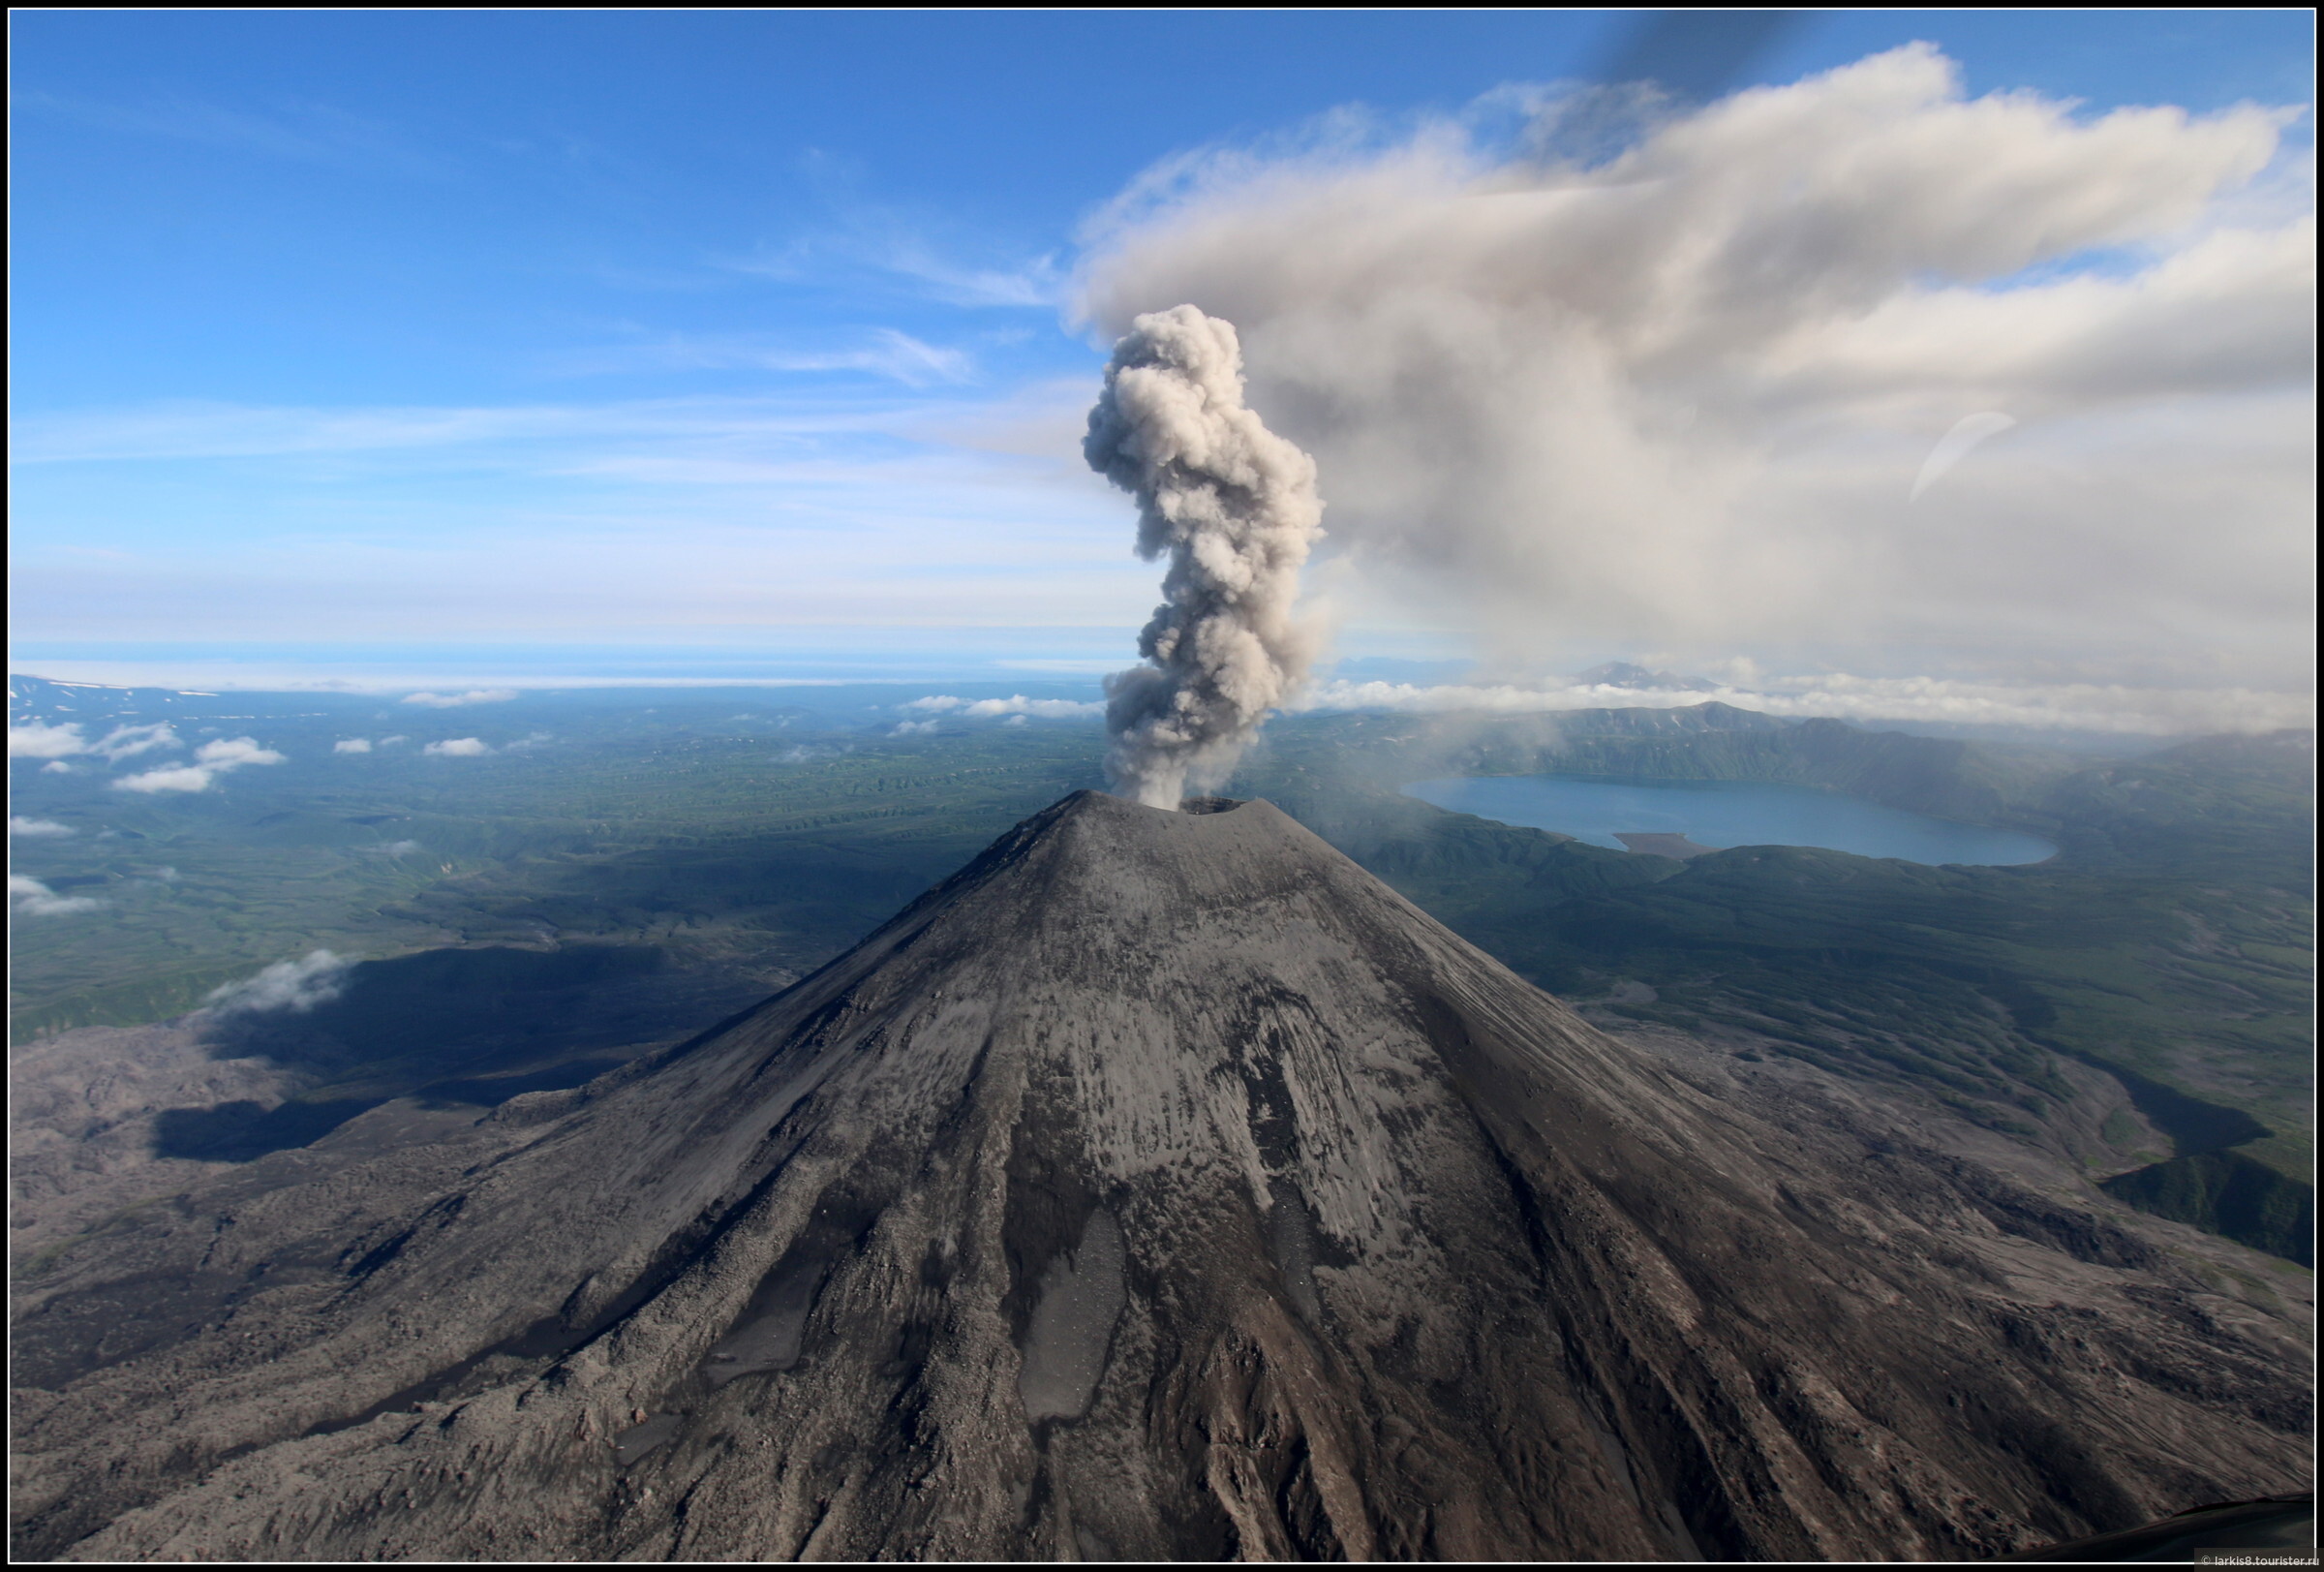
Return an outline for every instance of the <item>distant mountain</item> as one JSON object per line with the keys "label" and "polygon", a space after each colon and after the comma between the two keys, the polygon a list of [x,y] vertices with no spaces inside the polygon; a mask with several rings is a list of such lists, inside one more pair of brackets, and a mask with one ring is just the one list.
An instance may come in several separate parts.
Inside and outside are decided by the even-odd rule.
{"label": "distant mountain", "polygon": [[[1970,822],[2047,823],[2039,800],[2052,785],[2089,761],[2044,749],[2019,748],[1866,728],[1833,718],[1789,720],[1713,700],[1692,705],[1614,707],[1495,719],[1497,724],[1455,731],[1398,716],[1333,717],[1333,736],[1376,781],[1392,787],[1420,773],[1483,775],[1560,773],[1658,781],[1719,780],[1789,783],[1843,790],[1894,807]],[[1277,749],[1318,732],[1316,722],[1299,718],[1276,728]]]}
{"label": "distant mountain", "polygon": [[1686,692],[1716,692],[1720,685],[1698,677],[1688,677],[1666,671],[1656,672],[1631,663],[1613,662],[1601,664],[1579,673],[1574,679],[1576,685],[1599,685],[1639,690]]}
{"label": "distant mountain", "polygon": [[374,1155],[360,1127],[120,1219],[17,1282],[18,1556],[102,1559],[1975,1558],[2306,1481],[2305,1367],[2278,1317],[2095,1214],[1822,1114],[1780,1128],[1597,1032],[1262,801],[1165,814],[1082,791],[1027,820],[832,966],[697,1040],[569,1091],[527,1094],[451,1137]]}

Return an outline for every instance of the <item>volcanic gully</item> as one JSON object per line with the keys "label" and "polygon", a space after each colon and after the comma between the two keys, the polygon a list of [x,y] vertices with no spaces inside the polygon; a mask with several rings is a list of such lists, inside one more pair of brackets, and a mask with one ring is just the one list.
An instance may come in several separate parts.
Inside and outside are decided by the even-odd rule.
{"label": "volcanic gully", "polygon": [[94,1234],[19,1285],[17,1555],[49,1558],[1123,1558],[1963,1559],[2305,1484],[2308,1406],[2294,1327],[2216,1288],[2129,1220],[1910,1147],[1786,1126],[1603,1034],[1428,917],[1266,802],[1200,801],[1176,814],[1084,791],[1032,817],[824,971],[690,1042],[569,1092],[532,1094],[445,1137],[345,1161],[287,1152]]}

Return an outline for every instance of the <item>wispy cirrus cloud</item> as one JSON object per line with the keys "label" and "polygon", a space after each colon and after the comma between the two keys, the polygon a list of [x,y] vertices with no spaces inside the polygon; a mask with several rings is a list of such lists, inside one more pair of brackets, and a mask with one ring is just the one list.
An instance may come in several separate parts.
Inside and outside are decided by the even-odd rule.
{"label": "wispy cirrus cloud", "polygon": [[947,249],[930,237],[927,227],[892,208],[842,192],[835,194],[832,219],[820,227],[744,256],[716,259],[715,265],[729,272],[784,283],[825,282],[836,279],[887,285],[917,297],[966,309],[1011,308],[1055,311],[1067,300],[1072,276],[1055,252],[999,260],[963,260],[963,252],[981,252],[989,259],[998,247],[969,243]]}
{"label": "wispy cirrus cloud", "polygon": [[685,435],[762,431],[778,412],[738,401],[676,400],[610,405],[329,409],[254,406],[203,401],[169,401],[124,409],[52,413],[22,417],[12,423],[12,462],[31,465],[265,456]]}
{"label": "wispy cirrus cloud", "polygon": [[761,334],[671,334],[625,345],[578,353],[557,362],[562,368],[581,374],[662,370],[749,369],[796,373],[858,373],[877,377],[914,388],[972,383],[979,372],[975,356],[963,350],[933,344],[895,328],[878,327],[855,345],[810,350]]}
{"label": "wispy cirrus cloud", "polygon": [[21,112],[123,135],[156,138],[260,157],[407,176],[434,173],[440,166],[396,127],[311,101],[257,110],[175,95],[128,102],[38,90],[12,94],[11,107]]}
{"label": "wispy cirrus cloud", "polygon": [[1030,260],[1011,267],[986,268],[960,265],[939,256],[933,249],[914,239],[899,238],[872,254],[875,264],[894,274],[917,281],[943,303],[966,307],[1014,307],[1053,309],[1064,302],[1070,275],[1058,266],[1055,254]]}

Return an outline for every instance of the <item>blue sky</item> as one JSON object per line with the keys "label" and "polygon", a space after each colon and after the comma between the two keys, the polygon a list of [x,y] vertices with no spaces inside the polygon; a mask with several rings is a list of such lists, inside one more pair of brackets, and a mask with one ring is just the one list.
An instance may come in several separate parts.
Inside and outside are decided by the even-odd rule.
{"label": "blue sky", "polygon": [[[1129,508],[1081,472],[1073,439],[1104,352],[1074,293],[1091,219],[1150,168],[1191,150],[1298,145],[1364,109],[1358,137],[1391,141],[1430,115],[1461,117],[1483,142],[1522,122],[1505,89],[1600,75],[1637,26],[1635,13],[985,15],[48,13],[14,16],[17,640],[35,659],[151,647],[486,644],[784,646],[876,641],[878,628],[1027,630],[978,645],[1078,660],[1144,619],[1156,570],[1128,557]],[[2308,13],[1817,13],[1778,35],[1731,86],[1796,81],[1918,38],[1956,61],[1968,95],[2023,88],[2095,114],[2125,104],[2304,106],[2310,96]],[[1376,604],[1348,628],[1349,647],[1394,654],[1458,650],[1460,617]]]}

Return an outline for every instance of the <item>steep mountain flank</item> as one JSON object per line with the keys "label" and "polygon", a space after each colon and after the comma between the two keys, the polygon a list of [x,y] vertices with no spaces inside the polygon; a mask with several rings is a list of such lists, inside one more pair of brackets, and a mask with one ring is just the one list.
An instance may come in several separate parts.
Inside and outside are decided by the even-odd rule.
{"label": "steep mountain flank", "polygon": [[1166,814],[1084,791],[1032,817],[836,963],[703,1037],[570,1091],[527,1094],[450,1137],[386,1153],[289,1151],[114,1225],[18,1287],[19,1555],[74,1558],[1971,1558],[2305,1483],[2307,1406],[2289,1329],[2254,1306],[2223,1298],[2138,1234],[1937,1154],[1765,1123],[1585,1025],[1262,801]]}

